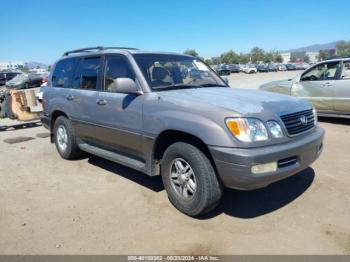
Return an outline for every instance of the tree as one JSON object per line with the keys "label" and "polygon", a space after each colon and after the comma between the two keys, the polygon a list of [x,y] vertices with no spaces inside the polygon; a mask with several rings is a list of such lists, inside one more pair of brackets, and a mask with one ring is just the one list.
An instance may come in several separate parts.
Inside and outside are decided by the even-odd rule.
{"label": "tree", "polygon": [[283,57],[279,54],[277,54],[274,58],[274,62],[281,63],[283,63]]}
{"label": "tree", "polygon": [[291,63],[295,63],[297,60],[295,56],[291,55],[290,60]]}
{"label": "tree", "polygon": [[336,46],[337,51],[337,55],[340,56],[344,56],[342,57],[349,56],[350,56],[350,42],[348,42],[341,40],[343,41],[339,41]]}
{"label": "tree", "polygon": [[238,64],[240,61],[239,55],[234,52],[235,51],[229,50],[228,52],[221,54],[220,59],[221,57],[221,61],[222,63],[233,64]]}
{"label": "tree", "polygon": [[309,63],[310,61],[310,57],[307,55],[305,55],[303,59],[303,60],[305,63]]}
{"label": "tree", "polygon": [[321,61],[328,59],[329,55],[329,54],[328,52],[324,50],[321,50],[319,51],[318,60]]}
{"label": "tree", "polygon": [[51,65],[49,65],[47,69],[48,72],[52,71],[51,70]]}
{"label": "tree", "polygon": [[264,60],[264,56],[265,54],[264,50],[258,47],[254,47],[251,51],[250,53],[251,57],[251,61],[255,63],[255,62],[259,62]]}
{"label": "tree", "polygon": [[265,63],[269,63],[273,61],[274,60],[274,56],[272,52],[267,52],[264,54],[263,61]]}
{"label": "tree", "polygon": [[199,55],[195,49],[187,49],[184,53],[184,54],[193,56],[193,57],[203,60],[205,60],[200,56]]}
{"label": "tree", "polygon": [[247,54],[240,53],[239,56],[239,63],[244,64],[248,63],[250,60],[250,56],[251,55]]}

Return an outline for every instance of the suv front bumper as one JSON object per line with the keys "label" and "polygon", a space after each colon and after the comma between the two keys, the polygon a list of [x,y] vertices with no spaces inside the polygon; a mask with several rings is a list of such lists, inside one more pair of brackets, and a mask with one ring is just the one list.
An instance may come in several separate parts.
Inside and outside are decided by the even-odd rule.
{"label": "suv front bumper", "polygon": [[[209,149],[213,157],[217,170],[222,182],[226,187],[247,190],[264,187],[272,183],[297,173],[305,169],[318,158],[322,151],[324,134],[324,129],[317,127],[316,129],[300,138],[295,137],[295,140],[284,144],[254,148],[231,148],[210,146]],[[277,171],[261,174],[254,174],[250,171],[253,165],[269,163],[270,162],[278,162]]]}

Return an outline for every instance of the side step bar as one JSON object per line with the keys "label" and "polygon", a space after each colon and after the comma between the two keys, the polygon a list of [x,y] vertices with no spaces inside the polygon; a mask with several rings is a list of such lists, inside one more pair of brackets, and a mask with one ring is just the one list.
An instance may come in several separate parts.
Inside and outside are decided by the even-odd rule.
{"label": "side step bar", "polygon": [[147,174],[146,164],[140,161],[125,156],[120,154],[96,147],[83,142],[79,143],[78,144],[79,148],[83,151],[96,155],[109,160],[129,167],[139,171]]}

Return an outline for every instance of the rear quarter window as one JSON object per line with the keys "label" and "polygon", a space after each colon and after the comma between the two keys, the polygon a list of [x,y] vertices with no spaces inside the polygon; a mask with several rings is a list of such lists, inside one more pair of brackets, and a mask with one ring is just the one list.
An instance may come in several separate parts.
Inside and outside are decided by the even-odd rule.
{"label": "rear quarter window", "polygon": [[69,88],[71,86],[72,80],[78,60],[78,58],[69,58],[59,61],[56,65],[54,71],[52,75],[52,86],[55,87]]}

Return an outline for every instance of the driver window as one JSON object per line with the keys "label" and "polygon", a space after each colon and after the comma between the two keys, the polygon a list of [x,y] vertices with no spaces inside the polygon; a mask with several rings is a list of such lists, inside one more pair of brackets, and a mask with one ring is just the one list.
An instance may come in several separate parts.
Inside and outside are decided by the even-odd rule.
{"label": "driver window", "polygon": [[339,62],[331,62],[333,63],[328,63],[320,64],[304,74],[301,78],[301,81],[320,81],[335,80],[337,71],[339,66]]}
{"label": "driver window", "polygon": [[343,65],[342,73],[341,75],[341,79],[348,80],[350,80],[350,61],[346,61],[348,62],[344,62]]}
{"label": "driver window", "polygon": [[119,55],[120,56],[110,56],[106,58],[105,74],[104,79],[104,90],[110,92],[118,92],[117,88],[118,88],[115,83],[116,78],[129,78],[133,80],[135,80],[135,76],[131,67],[127,60],[127,58],[123,56]]}

